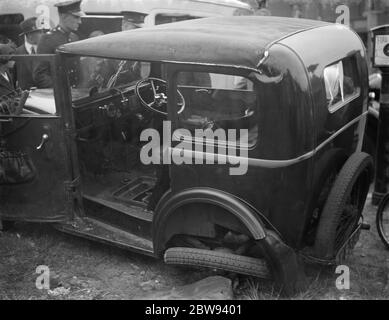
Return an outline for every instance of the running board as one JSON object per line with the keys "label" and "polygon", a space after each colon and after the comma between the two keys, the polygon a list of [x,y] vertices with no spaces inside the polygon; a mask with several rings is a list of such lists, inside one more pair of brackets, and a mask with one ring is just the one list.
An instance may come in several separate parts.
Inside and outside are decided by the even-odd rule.
{"label": "running board", "polygon": [[79,218],[72,223],[66,224],[60,224],[56,226],[57,229],[65,233],[70,234],[87,239],[92,240],[111,245],[138,253],[145,254],[149,256],[155,257],[152,241],[138,236],[94,219],[88,218]]}
{"label": "running board", "polygon": [[107,224],[140,237],[150,239],[151,241],[151,229],[153,217],[152,213],[142,208],[123,204],[117,201],[112,201],[98,197],[83,195],[85,213],[86,217],[103,222]]}
{"label": "running board", "polygon": [[165,264],[178,265],[182,265],[215,269],[241,274],[243,275],[257,277],[263,279],[273,279],[265,261],[266,260],[248,257],[232,254],[208,250],[188,248],[170,248],[165,253],[164,258]]}

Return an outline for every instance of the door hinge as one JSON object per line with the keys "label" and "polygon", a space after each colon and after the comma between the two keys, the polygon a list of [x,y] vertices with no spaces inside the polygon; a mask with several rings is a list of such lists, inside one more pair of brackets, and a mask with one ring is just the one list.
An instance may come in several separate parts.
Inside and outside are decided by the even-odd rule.
{"label": "door hinge", "polygon": [[83,212],[82,196],[81,191],[79,187],[81,186],[81,179],[82,178],[78,177],[72,181],[65,181],[64,183],[68,206],[68,211],[72,214],[74,219],[76,213],[78,216],[82,216],[84,211]]}
{"label": "door hinge", "polygon": [[68,200],[69,201],[73,201],[74,199],[78,200],[81,198],[79,190],[80,184],[81,186],[81,181],[80,177],[77,177],[77,178],[71,181],[66,181],[64,182],[65,190]]}
{"label": "door hinge", "polygon": [[71,139],[75,139],[77,136],[76,130],[71,126],[67,123],[66,125],[65,123],[64,134],[65,136],[70,138]]}

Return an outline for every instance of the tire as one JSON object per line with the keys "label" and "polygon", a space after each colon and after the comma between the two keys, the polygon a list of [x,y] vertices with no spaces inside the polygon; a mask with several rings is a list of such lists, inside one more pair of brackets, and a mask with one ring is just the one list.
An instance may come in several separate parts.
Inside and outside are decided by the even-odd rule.
{"label": "tire", "polygon": [[366,200],[372,175],[373,165],[371,156],[365,153],[354,153],[348,160],[340,171],[331,190],[321,215],[315,240],[314,251],[314,256],[319,259],[328,260],[334,259],[338,252],[358,226]]}
{"label": "tire", "polygon": [[389,194],[387,194],[383,199],[380,204],[377,213],[376,220],[376,224],[379,236],[385,245],[388,250],[389,250]]}
{"label": "tire", "polygon": [[323,210],[326,200],[327,200],[332,187],[338,173],[347,159],[347,155],[343,153],[341,149],[333,149],[324,154],[320,161],[316,170],[319,174],[319,178],[313,180],[316,182],[314,183],[311,203],[309,207],[312,214],[311,219],[306,228],[304,239],[305,244],[312,248],[314,245],[320,214]]}
{"label": "tire", "polygon": [[185,265],[218,269],[226,271],[250,276],[267,279],[271,278],[268,268],[264,260],[263,260],[221,252],[199,249],[185,248],[170,248],[165,252],[164,259],[167,264],[180,265]]}

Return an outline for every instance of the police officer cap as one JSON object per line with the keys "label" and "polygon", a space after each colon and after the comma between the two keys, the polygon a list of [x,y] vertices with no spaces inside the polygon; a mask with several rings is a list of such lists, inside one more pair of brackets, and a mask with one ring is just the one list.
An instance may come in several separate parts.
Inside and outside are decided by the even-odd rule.
{"label": "police officer cap", "polygon": [[46,31],[43,26],[38,24],[37,22],[37,18],[36,17],[32,17],[27,19],[21,23],[20,22],[20,27],[22,31],[22,33],[18,36],[20,36],[37,31]]}
{"label": "police officer cap", "polygon": [[127,22],[129,22],[138,27],[142,27],[144,23],[144,20],[147,15],[146,13],[137,12],[133,11],[124,11],[120,13],[123,15],[123,19]]}
{"label": "police officer cap", "polygon": [[68,13],[76,16],[81,17],[85,15],[83,11],[82,11],[80,7],[81,5],[81,0],[73,0],[71,1],[61,1],[61,2],[54,5],[54,6],[58,8],[58,12],[61,13]]}

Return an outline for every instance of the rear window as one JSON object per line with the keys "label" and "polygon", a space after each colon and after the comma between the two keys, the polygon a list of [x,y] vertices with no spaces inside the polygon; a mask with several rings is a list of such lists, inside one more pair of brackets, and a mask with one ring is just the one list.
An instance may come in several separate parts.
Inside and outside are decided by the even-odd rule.
{"label": "rear window", "polygon": [[335,112],[356,98],[359,97],[361,90],[359,75],[355,57],[350,57],[326,67],[324,71],[324,78],[328,108],[331,113]]}

